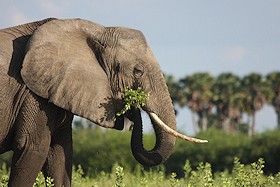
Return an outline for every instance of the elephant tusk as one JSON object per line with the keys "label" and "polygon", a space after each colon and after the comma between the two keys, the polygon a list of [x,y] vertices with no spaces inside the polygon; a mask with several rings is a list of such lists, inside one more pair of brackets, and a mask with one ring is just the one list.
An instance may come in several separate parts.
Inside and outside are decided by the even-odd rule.
{"label": "elephant tusk", "polygon": [[172,129],[168,126],[154,113],[150,112],[149,114],[152,119],[166,132],[174,136],[187,141],[199,143],[206,143],[209,141],[207,140],[203,140],[195,138],[189,137],[185,135],[181,134],[176,131]]}

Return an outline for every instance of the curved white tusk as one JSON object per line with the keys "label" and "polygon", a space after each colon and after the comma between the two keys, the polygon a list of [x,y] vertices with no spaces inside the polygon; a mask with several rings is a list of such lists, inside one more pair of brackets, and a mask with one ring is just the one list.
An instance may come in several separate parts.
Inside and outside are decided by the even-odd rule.
{"label": "curved white tusk", "polygon": [[201,143],[206,143],[209,141],[207,140],[203,140],[195,138],[189,137],[185,135],[179,133],[172,129],[168,126],[154,113],[150,112],[149,114],[152,119],[166,132],[174,136],[187,141]]}

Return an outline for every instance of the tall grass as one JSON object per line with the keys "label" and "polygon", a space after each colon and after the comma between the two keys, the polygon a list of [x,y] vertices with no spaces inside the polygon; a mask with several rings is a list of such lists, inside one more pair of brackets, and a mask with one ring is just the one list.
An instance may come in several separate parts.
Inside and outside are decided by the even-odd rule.
{"label": "tall grass", "polygon": [[[193,187],[191,186],[200,187],[212,187],[214,186],[221,187],[273,187],[280,186],[280,171],[278,174],[266,176],[263,172],[265,162],[262,158],[250,165],[241,164],[238,158],[234,158],[234,166],[232,171],[225,170],[225,171],[213,174],[210,163],[200,163],[196,169],[192,169],[188,159],[185,163],[184,170],[184,177],[180,178],[177,178],[177,174],[173,172],[169,176],[164,175],[164,171],[160,169],[147,171],[140,167],[136,168],[134,173],[126,172],[124,168],[117,164],[114,165],[111,173],[100,172],[93,177],[85,176],[85,175],[81,166],[73,167],[72,186],[75,187],[131,187],[129,186],[138,187]],[[4,163],[0,170],[0,187],[4,187],[8,186],[8,180],[9,170]],[[45,180],[41,172],[37,178],[34,187],[38,187],[45,186],[49,187],[53,186],[53,179],[49,178]]]}

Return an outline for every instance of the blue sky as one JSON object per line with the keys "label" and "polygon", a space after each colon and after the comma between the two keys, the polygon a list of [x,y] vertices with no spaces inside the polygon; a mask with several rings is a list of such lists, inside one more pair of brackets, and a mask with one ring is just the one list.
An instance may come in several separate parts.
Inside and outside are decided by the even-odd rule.
{"label": "blue sky", "polygon": [[[68,18],[81,18],[90,20],[106,26],[122,26],[135,28],[141,30],[145,35],[163,70],[167,74],[171,74],[178,78],[197,72],[207,71],[215,76],[223,72],[231,72],[241,76],[245,75],[251,72],[257,72],[265,75],[272,71],[280,71],[280,0],[173,0],[105,0],[101,1],[93,0],[82,0],[78,1],[70,0],[1,0],[0,13],[0,28],[2,28],[37,20],[43,19],[47,17]],[[275,127],[276,123],[276,116],[273,109],[267,106],[263,111],[257,113],[257,130],[260,131]],[[184,108],[179,114],[177,120],[180,129],[191,134],[193,133],[190,114],[188,110]]]}

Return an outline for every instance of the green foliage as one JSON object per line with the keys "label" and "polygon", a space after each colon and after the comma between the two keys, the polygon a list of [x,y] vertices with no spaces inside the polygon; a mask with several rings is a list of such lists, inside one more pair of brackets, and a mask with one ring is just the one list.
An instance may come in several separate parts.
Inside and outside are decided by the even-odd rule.
{"label": "green foliage", "polygon": [[45,182],[44,177],[41,171],[38,175],[34,184],[33,187],[40,187],[45,185]]}
{"label": "green foliage", "polygon": [[[263,174],[264,160],[260,158],[257,162],[247,165],[240,163],[239,158],[234,158],[234,166],[231,174],[226,171],[213,175],[213,172],[209,163],[199,163],[199,166],[194,170],[189,170],[189,167],[187,166],[189,174],[187,178],[177,178],[177,174],[173,171],[169,176],[164,176],[162,171],[143,170],[140,175],[129,172],[124,168],[118,164],[114,165],[111,173],[106,173],[102,172],[94,177],[84,176],[83,169],[79,166],[77,169],[73,167],[73,173],[72,186],[75,187],[108,187],[112,186],[117,187],[131,186],[138,187],[156,187],[160,185],[162,187],[194,187],[242,187],[250,187],[254,186],[263,187],[272,187],[280,185],[280,173],[274,175],[266,176]],[[54,180],[48,177],[45,179],[40,172],[33,187],[41,187],[45,186],[49,187],[54,186]],[[6,187],[8,182],[8,171],[2,169],[0,170],[1,176],[0,187]],[[187,160],[185,163],[189,163]]]}
{"label": "green foliage", "polygon": [[[261,158],[265,160],[266,164],[263,170],[267,175],[272,174],[277,174],[280,170],[280,130],[276,131],[269,131],[262,134],[249,137],[243,134],[229,134],[216,129],[208,129],[207,131],[199,134],[198,137],[202,137],[209,140],[209,144],[199,144],[189,143],[178,139],[174,151],[164,165],[152,169],[159,170],[164,174],[171,175],[172,172],[176,172],[178,178],[184,178],[189,179],[193,169],[198,167],[200,162],[207,162],[211,164],[211,170],[216,173],[228,170],[232,170],[234,157],[238,157],[243,164],[249,164]],[[73,178],[81,178],[85,176],[95,177],[101,175],[102,172],[108,173],[112,173],[112,166],[117,162],[128,172],[133,172],[136,176],[140,176],[148,169],[143,167],[136,161],[131,152],[130,143],[131,131],[117,131],[108,129],[105,131],[101,128],[96,129],[83,129],[73,130],[74,151],[73,158],[73,163],[78,175],[73,175]],[[154,135],[149,135],[145,134],[143,139],[145,148],[149,150],[154,147],[155,139]],[[2,171],[9,172],[9,165],[3,164],[0,172],[0,176],[4,176]],[[144,184],[146,180],[154,176],[144,176],[140,182]],[[6,161],[1,160],[1,154],[0,159],[0,164]]]}
{"label": "green foliage", "polygon": [[250,149],[250,153],[249,157],[251,162],[253,161],[251,160],[256,160],[259,158],[263,158],[266,162],[266,166],[263,170],[267,173],[277,173],[280,169],[280,157],[274,155],[279,155],[280,151],[280,130],[275,130],[277,131],[269,131],[259,135],[255,135],[251,140]]}
{"label": "green foliage", "polygon": [[176,173],[172,172],[169,180],[170,182],[170,186],[175,187],[178,185],[179,181],[180,180],[176,179],[177,175]]}
{"label": "green foliage", "polygon": [[74,151],[73,163],[77,166],[80,164],[84,169],[85,173],[92,173],[92,175],[96,174],[102,171],[109,172],[111,171],[112,166],[116,161],[125,167],[130,168],[133,164],[133,157],[130,150],[130,143],[131,132],[125,132],[112,130],[108,129],[106,131],[102,131],[105,129],[98,128],[96,129],[89,129],[75,130],[73,131]]}
{"label": "green foliage", "polygon": [[0,187],[7,187],[8,185],[9,178],[8,174],[2,174],[0,183]]}
{"label": "green foliage", "polygon": [[125,185],[123,183],[124,172],[123,171],[123,167],[119,166],[117,166],[115,170],[116,170],[115,175],[116,173],[116,178],[114,187],[124,187]]}
{"label": "green foliage", "polygon": [[125,105],[123,109],[115,115],[119,116],[125,114],[125,112],[131,109],[131,107],[140,108],[145,105],[145,104],[149,97],[149,93],[145,93],[142,89],[143,88],[139,87],[135,90],[127,88],[125,89],[124,94],[124,99]]}
{"label": "green foliage", "polygon": [[[114,173],[116,171],[111,169],[117,161],[124,169],[125,174],[124,181],[127,173],[134,173],[136,177],[140,178],[138,183],[144,186],[151,183],[151,181],[160,181],[166,178],[164,174],[170,175],[169,186],[174,184],[176,187],[177,183],[170,177],[174,171],[177,175],[174,179],[179,179],[183,178],[188,181],[195,183],[202,180],[194,177],[204,175],[203,181],[208,181],[209,185],[211,180],[211,173],[205,171],[212,170],[212,174],[219,172],[219,180],[225,185],[230,182],[227,171],[231,171],[234,167],[234,158],[237,157],[244,163],[248,165],[259,158],[263,158],[266,162],[266,167],[261,169],[267,174],[276,173],[280,171],[280,162],[278,154],[280,151],[280,131],[270,131],[262,134],[249,137],[243,134],[229,134],[217,129],[209,129],[205,132],[199,134],[198,137],[202,137],[209,140],[208,145],[189,143],[178,139],[176,145],[174,152],[164,165],[165,169],[162,166],[155,168],[149,172],[137,163],[131,153],[129,143],[132,132],[127,132],[110,130],[104,131],[98,129],[96,130],[75,130],[73,134],[74,144],[74,165],[81,164],[85,171],[86,175],[95,176],[99,176],[102,171],[106,173],[110,172]],[[144,146],[148,149],[153,147],[155,141],[153,136],[149,135],[144,135]],[[203,161],[211,164],[211,168],[207,165],[198,165]],[[153,171],[161,172],[161,175],[155,176]],[[199,173],[202,169],[198,168],[204,168],[205,173]],[[197,171],[192,169],[197,167]]]}
{"label": "green foliage", "polygon": [[0,183],[0,187],[6,187],[8,186],[8,182],[9,178],[8,173],[10,172],[7,168],[7,166],[5,162],[3,162],[0,170],[0,179],[1,179]]}
{"label": "green foliage", "polygon": [[73,186],[82,186],[82,184],[86,182],[86,179],[84,177],[84,172],[81,165],[79,163],[77,167],[77,169],[74,165],[73,167],[73,171],[75,171],[72,175],[72,182]]}
{"label": "green foliage", "polygon": [[[97,174],[103,171],[107,172],[111,172],[112,166],[117,162],[121,165],[129,170],[133,170],[137,167],[138,163],[134,158],[131,152],[130,144],[131,132],[129,131],[118,131],[111,129],[106,129],[99,128],[95,129],[85,129],[73,130],[74,151],[73,155],[73,162],[75,166],[81,165],[85,173],[91,173],[91,175]],[[145,148],[150,149],[153,147],[155,141],[155,137],[150,135],[144,135],[144,144]]]}
{"label": "green foliage", "polygon": [[185,164],[183,168],[184,172],[184,177],[185,179],[189,179],[190,175],[190,174],[192,170],[190,163],[190,162],[191,161],[187,160],[186,159]]}
{"label": "green foliage", "polygon": [[238,158],[235,158],[234,162],[234,166],[233,173],[235,177],[234,178],[234,183],[238,186],[246,186],[250,185],[250,181],[248,177],[247,178],[247,173],[245,172],[245,168],[244,164],[242,164],[240,163]]}
{"label": "green foliage", "polygon": [[54,181],[55,180],[49,177],[47,177],[46,180],[46,186],[49,187],[53,187],[54,185],[53,183]]}
{"label": "green foliage", "polygon": [[[8,169],[10,165],[11,167],[12,156],[13,152],[12,151],[8,151],[10,152],[7,152],[3,154],[0,155],[0,167],[4,167],[7,169],[7,167]],[[2,169],[3,172],[3,168]]]}
{"label": "green foliage", "polygon": [[33,187],[42,187],[44,186],[49,187],[53,187],[54,185],[54,179],[50,178],[52,177],[48,177],[45,179],[43,174],[41,171],[38,175],[34,184]]}
{"label": "green foliage", "polygon": [[190,166],[186,166],[185,160],[188,159],[192,168],[198,167],[201,161],[211,163],[213,172],[217,172],[226,170],[231,170],[233,167],[233,161],[234,157],[238,157],[243,163],[248,164],[260,158],[264,158],[266,162],[266,166],[263,170],[268,174],[272,173],[276,173],[280,171],[280,160],[279,156],[280,148],[280,131],[270,131],[262,134],[249,137],[243,134],[229,134],[217,129],[208,129],[207,131],[199,134],[198,137],[202,137],[210,141],[206,144],[195,144],[186,142],[181,140],[177,140],[175,150],[165,164],[166,172],[169,173],[175,170],[179,177],[184,177],[188,173],[183,166],[185,165],[187,169]]}

